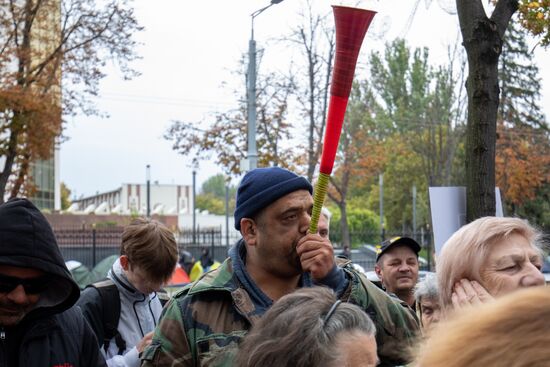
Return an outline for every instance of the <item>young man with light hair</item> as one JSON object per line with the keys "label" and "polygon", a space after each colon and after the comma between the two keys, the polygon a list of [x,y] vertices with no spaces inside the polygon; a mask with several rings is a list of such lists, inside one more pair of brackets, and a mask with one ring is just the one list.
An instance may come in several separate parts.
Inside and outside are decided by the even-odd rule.
{"label": "young man with light hair", "polygon": [[[171,277],[178,259],[178,249],[173,233],[166,227],[157,221],[139,218],[126,227],[122,235],[121,254],[110,270],[106,281],[97,283],[83,291],[78,303],[96,334],[106,358],[109,367],[140,366],[139,354],[151,343],[152,332],[157,324],[162,308],[158,293]],[[119,294],[120,310],[115,337],[109,338],[104,312],[114,312],[106,300],[105,288]]]}

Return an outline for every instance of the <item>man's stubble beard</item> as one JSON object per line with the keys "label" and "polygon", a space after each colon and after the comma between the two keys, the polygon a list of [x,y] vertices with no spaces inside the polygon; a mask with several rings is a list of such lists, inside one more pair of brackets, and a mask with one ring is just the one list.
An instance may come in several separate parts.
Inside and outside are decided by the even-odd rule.
{"label": "man's stubble beard", "polygon": [[[32,307],[29,305],[20,305],[14,304],[10,302],[0,302],[0,325],[5,326],[14,326],[18,324],[28,313]],[[6,309],[14,312],[5,313],[7,311],[1,311]]]}
{"label": "man's stubble beard", "polygon": [[297,270],[300,274],[303,273],[303,269],[301,264],[301,260],[297,253],[297,250],[296,250],[299,239],[298,239],[293,242],[291,249],[292,248],[291,252],[288,257],[288,261],[291,266],[292,267]]}

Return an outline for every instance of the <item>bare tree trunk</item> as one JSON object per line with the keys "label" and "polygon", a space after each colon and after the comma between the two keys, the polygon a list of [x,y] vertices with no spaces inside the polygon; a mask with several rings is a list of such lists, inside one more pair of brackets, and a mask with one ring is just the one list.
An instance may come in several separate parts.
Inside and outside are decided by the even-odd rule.
{"label": "bare tree trunk", "polygon": [[13,170],[13,167],[17,153],[18,140],[20,129],[17,128],[17,122],[16,121],[18,117],[17,113],[16,115],[12,117],[11,129],[10,130],[10,135],[7,148],[5,164],[3,171],[0,174],[0,203],[3,203],[7,185],[9,178]]}
{"label": "bare tree trunk", "polygon": [[[335,48],[334,30],[328,27],[326,17],[315,13],[312,4],[313,0],[306,0],[302,14],[303,23],[295,29],[287,40],[297,44],[303,53],[305,64],[303,68],[307,69],[307,74],[301,84],[296,95],[304,116],[307,121],[307,155],[305,161],[307,178],[312,181],[319,158],[321,154],[323,134],[326,122],[326,112],[328,104],[328,93],[333,59]],[[326,35],[326,40],[322,38]]]}
{"label": "bare tree trunk", "polygon": [[332,186],[336,191],[338,195],[335,195],[329,191],[327,194],[331,200],[337,204],[339,208],[341,216],[340,217],[340,223],[342,246],[349,246],[351,249],[351,242],[347,217],[347,204],[346,200],[347,192],[347,187],[349,184],[349,174],[344,173],[342,176],[342,183],[340,184],[336,182],[334,176],[330,176],[330,181]]}
{"label": "bare tree trunk", "polygon": [[502,48],[503,36],[511,17],[518,7],[518,0],[499,0],[492,15],[488,18],[483,7],[481,0],[457,0],[457,7],[463,42],[468,57],[469,73],[466,83],[468,98],[468,115],[466,131],[466,163],[467,201],[467,222],[472,221],[482,216],[495,215],[495,156],[497,112],[499,101],[498,70],[498,61]]}
{"label": "bare tree trunk", "polygon": [[351,240],[350,236],[348,223],[347,218],[347,210],[346,206],[347,206],[345,199],[339,203],[339,206],[341,214],[341,218],[340,222],[342,238],[342,247],[344,247],[348,246],[351,250]]}
{"label": "bare tree trunk", "polygon": [[17,177],[11,190],[10,197],[10,199],[16,197],[20,192],[21,188],[26,180],[30,165],[30,156],[29,154],[25,154],[21,163],[20,167],[18,171]]}
{"label": "bare tree trunk", "polygon": [[[309,105],[308,109],[309,125],[308,148],[308,156],[307,177],[310,182],[312,181],[315,168],[316,167],[317,159],[315,146],[318,141],[315,137],[316,107],[315,95],[316,85],[315,80],[317,56],[313,54],[313,50],[306,46],[306,48],[308,59],[308,88],[309,96],[308,101]],[[308,43],[304,35],[303,41],[305,46]],[[310,38],[313,40],[313,30]]]}
{"label": "bare tree trunk", "polygon": [[341,148],[344,153],[344,158],[340,169],[342,173],[340,182],[336,182],[336,178],[333,174],[330,178],[331,184],[337,192],[338,196],[334,195],[329,191],[328,194],[329,198],[335,202],[339,207],[341,216],[340,219],[340,224],[342,239],[342,246],[349,246],[351,249],[351,242],[347,217],[347,203],[346,203],[351,171],[351,160],[350,146],[351,142],[346,133],[341,138]]}
{"label": "bare tree trunk", "polygon": [[[327,52],[325,77],[322,88],[323,89],[321,104],[321,123],[319,123],[316,148],[314,154],[314,159],[308,167],[308,177],[311,181],[319,158],[322,152],[324,132],[326,125],[326,119],[329,101],[329,90],[332,73],[332,63],[335,51],[335,40],[334,31],[331,34],[327,36],[329,47]],[[311,173],[311,179],[309,176]]]}

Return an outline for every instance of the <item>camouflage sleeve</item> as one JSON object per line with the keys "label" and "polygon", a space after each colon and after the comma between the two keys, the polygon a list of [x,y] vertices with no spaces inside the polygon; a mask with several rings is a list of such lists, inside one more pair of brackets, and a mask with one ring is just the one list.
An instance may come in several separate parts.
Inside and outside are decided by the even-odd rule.
{"label": "camouflage sleeve", "polygon": [[349,286],[343,297],[349,297],[345,300],[358,305],[364,309],[374,322],[377,330],[376,336],[380,366],[393,366],[406,364],[411,362],[411,351],[419,331],[419,325],[417,321],[410,312],[408,308],[404,307],[397,301],[393,299],[371,282],[363,275],[354,270],[351,266],[346,266],[345,269],[351,279]]}
{"label": "camouflage sleeve", "polygon": [[187,337],[180,305],[177,298],[172,298],[164,309],[158,324],[155,330],[151,345],[145,349],[141,357],[142,363],[142,367],[163,366],[183,367],[184,366],[194,366],[193,358]]}

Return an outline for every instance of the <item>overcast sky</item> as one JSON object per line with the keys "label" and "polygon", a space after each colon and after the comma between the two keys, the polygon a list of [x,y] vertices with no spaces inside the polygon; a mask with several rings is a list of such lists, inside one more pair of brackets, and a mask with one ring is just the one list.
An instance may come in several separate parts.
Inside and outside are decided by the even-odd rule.
{"label": "overcast sky", "polygon": [[[61,145],[61,179],[72,191],[74,196],[89,195],[118,188],[122,183],[145,182],[145,166],[151,164],[151,179],[162,184],[192,184],[190,162],[192,157],[181,156],[172,150],[171,143],[162,136],[173,120],[179,120],[199,122],[208,120],[214,112],[227,110],[237,106],[231,90],[241,86],[232,74],[242,54],[247,51],[250,34],[250,13],[268,4],[270,0],[155,0],[136,0],[135,7],[138,20],[146,29],[135,37],[142,43],[138,50],[143,59],[133,65],[143,75],[131,81],[122,81],[115,68],[110,68],[109,76],[101,83],[100,97],[95,101],[100,109],[111,116],[106,118],[80,116],[69,118],[65,134],[70,139]],[[400,0],[399,9],[395,9],[395,2],[381,1],[363,1],[361,5],[375,7],[378,12],[363,44],[359,63],[373,50],[381,50],[384,44],[399,36],[403,36],[412,47],[425,46],[430,47],[430,58],[433,63],[444,63],[446,59],[446,47],[458,38],[458,18],[441,10],[453,6],[454,0],[420,0],[414,19],[410,17],[416,0]],[[288,45],[273,45],[269,40],[285,36],[298,21],[298,12],[306,0],[286,0],[263,13],[255,20],[255,37],[259,49],[266,47],[262,67],[270,70],[287,65],[293,51]],[[543,81],[543,100],[546,116],[550,117],[550,74],[541,66],[550,64],[550,52],[537,48],[535,60],[540,68]],[[212,163],[201,161],[197,176],[198,184],[222,170]],[[319,10],[330,12],[330,4],[342,3],[348,6],[352,1],[312,0]],[[228,82],[230,86],[222,87],[222,82]]]}

